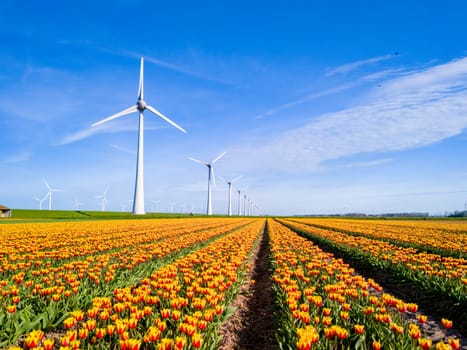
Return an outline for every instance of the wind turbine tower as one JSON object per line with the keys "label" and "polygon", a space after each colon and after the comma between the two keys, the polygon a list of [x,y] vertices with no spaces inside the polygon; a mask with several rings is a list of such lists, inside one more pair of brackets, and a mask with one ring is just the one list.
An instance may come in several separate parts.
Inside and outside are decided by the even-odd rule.
{"label": "wind turbine tower", "polygon": [[102,195],[99,195],[95,197],[101,200],[101,211],[104,212],[106,208],[106,204],[108,201],[106,197],[106,195],[108,188],[106,188]]}
{"label": "wind turbine tower", "polygon": [[200,164],[204,165],[208,167],[208,189],[207,208],[207,215],[212,215],[212,198],[211,187],[211,183],[215,184],[214,164],[226,154],[226,152],[224,152],[210,162],[209,163],[207,162],[192,158],[189,157],[189,159]]}
{"label": "wind turbine tower", "polygon": [[244,198],[243,209],[243,215],[246,216],[247,214],[247,205],[246,207],[247,196],[248,195],[244,194]]}
{"label": "wind turbine tower", "polygon": [[154,212],[158,212],[159,208],[159,206],[160,200],[152,200],[152,206],[151,210],[154,214]]}
{"label": "wind turbine tower", "polygon": [[34,197],[35,200],[39,202],[39,210],[42,210],[42,203],[48,198],[48,194],[47,194],[43,197],[45,198],[40,199],[36,197]]}
{"label": "wind turbine tower", "polygon": [[43,200],[45,200],[48,196],[49,201],[49,205],[48,210],[52,210],[52,193],[55,192],[60,192],[64,190],[59,189],[55,189],[50,187],[48,183],[47,183],[45,179],[43,179],[44,182],[48,190],[48,192],[46,196]]}
{"label": "wind turbine tower", "polygon": [[183,132],[186,133],[184,129],[164,115],[152,106],[148,105],[144,99],[144,59],[141,57],[140,70],[140,75],[137,100],[136,104],[124,110],[99,121],[90,126],[94,127],[112,120],[134,112],[139,112],[138,143],[137,151],[136,174],[133,209],[133,214],[140,215],[145,214],[144,199],[144,169],[143,165],[144,141],[144,111],[148,110]]}
{"label": "wind turbine tower", "polygon": [[222,177],[220,178],[223,179],[228,185],[228,215],[231,216],[232,216],[232,185],[235,181],[239,180],[242,176],[239,176],[230,181]]}
{"label": "wind turbine tower", "polygon": [[80,206],[80,205],[84,204],[78,201],[80,200],[76,199],[74,201],[74,206],[76,211],[78,211]]}
{"label": "wind turbine tower", "polygon": [[241,214],[241,191],[239,190],[237,190],[238,194],[238,216],[242,215]]}

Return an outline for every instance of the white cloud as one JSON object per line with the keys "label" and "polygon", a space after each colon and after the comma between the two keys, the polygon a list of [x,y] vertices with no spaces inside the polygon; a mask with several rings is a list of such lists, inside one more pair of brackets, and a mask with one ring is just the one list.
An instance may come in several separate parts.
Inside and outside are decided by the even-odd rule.
{"label": "white cloud", "polygon": [[363,66],[369,65],[394,58],[397,55],[391,55],[387,54],[389,55],[384,55],[363,60],[361,60],[345,64],[328,71],[326,74],[327,77],[332,76],[338,74],[346,74]]}
{"label": "white cloud", "polygon": [[379,152],[396,151],[425,146],[459,134],[467,127],[467,57],[387,81],[383,87],[368,95],[366,104],[322,115],[302,127],[286,131],[259,147],[248,145],[231,150],[232,155],[237,154],[237,161],[250,169],[272,169],[293,172],[308,172],[317,169],[323,161],[334,159],[366,152]]}
{"label": "white cloud", "polygon": [[62,139],[59,143],[59,145],[63,145],[71,143],[82,140],[95,134],[99,132],[100,131],[96,128],[86,128],[88,129],[81,130],[74,133],[70,135],[68,135],[62,138]]}
{"label": "white cloud", "polygon": [[364,83],[380,80],[380,81],[385,80],[389,77],[399,75],[407,75],[411,72],[406,72],[401,68],[396,69],[387,69],[363,76],[360,78],[347,83],[342,84],[338,86],[321,91],[310,93],[300,98],[290,102],[285,103],[276,107],[272,108],[265,112],[260,114],[255,117],[257,119],[262,119],[277,113],[311,101],[315,99],[330,95],[336,94],[356,87]]}
{"label": "white cloud", "polygon": [[137,153],[133,150],[131,150],[127,148],[114,144],[110,144],[110,147],[117,150],[122,152],[125,153],[134,155]]}
{"label": "white cloud", "polygon": [[225,85],[234,85],[231,83],[214,77],[199,73],[189,69],[164,60],[147,55],[143,55],[142,53],[134,51],[109,49],[100,47],[94,47],[94,49],[114,55],[135,58],[139,59],[144,56],[144,61],[154,64],[158,66],[184,75],[203,80],[213,82],[219,83]]}
{"label": "white cloud", "polygon": [[24,162],[29,160],[31,156],[30,152],[23,152],[15,154],[14,154],[8,157],[1,162],[3,163],[17,163]]}
{"label": "white cloud", "polygon": [[354,168],[371,167],[380,165],[390,163],[393,161],[391,158],[386,158],[382,159],[378,159],[370,161],[354,162],[343,165],[344,168]]}
{"label": "white cloud", "polygon": [[272,115],[278,112],[289,109],[296,106],[303,104],[312,100],[318,98],[333,94],[350,89],[354,87],[360,83],[356,81],[349,83],[343,84],[339,86],[322,91],[311,93],[298,99],[281,105],[273,108],[264,113],[260,114],[255,117],[257,119],[261,119]]}

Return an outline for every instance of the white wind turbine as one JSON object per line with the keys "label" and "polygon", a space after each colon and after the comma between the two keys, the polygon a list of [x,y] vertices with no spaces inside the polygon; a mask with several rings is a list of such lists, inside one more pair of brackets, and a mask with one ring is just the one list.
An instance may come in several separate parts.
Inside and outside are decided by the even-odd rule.
{"label": "white wind turbine", "polygon": [[43,200],[45,200],[48,196],[49,201],[49,205],[48,210],[51,210],[52,208],[52,193],[55,192],[60,192],[64,190],[58,189],[54,189],[50,187],[48,183],[47,183],[45,179],[43,179],[44,182],[48,190],[48,192],[46,196],[45,196]]}
{"label": "white wind turbine", "polygon": [[40,199],[36,197],[34,197],[35,200],[39,202],[39,210],[42,210],[42,203],[48,198],[48,194],[47,194],[43,197],[45,198]]}
{"label": "white wind turbine", "polygon": [[140,71],[140,75],[137,101],[135,105],[97,122],[91,125],[93,127],[123,116],[135,112],[139,111],[138,145],[137,154],[136,175],[134,196],[133,209],[133,214],[141,215],[145,214],[144,201],[144,179],[143,156],[144,134],[144,116],[143,111],[148,110],[158,116],[173,126],[186,133],[184,129],[165,116],[156,109],[145,102],[144,97],[144,59],[141,57]]}
{"label": "white wind turbine", "polygon": [[242,176],[238,176],[232,180],[228,180],[222,177],[219,177],[223,180],[228,184],[228,215],[231,216],[232,214],[232,185],[235,181],[239,180]]}
{"label": "white wind turbine", "polygon": [[212,204],[211,197],[212,199],[211,188],[211,182],[213,182],[215,186],[214,164],[226,154],[226,152],[224,152],[210,162],[206,162],[193,158],[189,157],[190,160],[194,161],[203,165],[207,166],[209,170],[208,175],[208,190],[207,209],[207,215],[212,215]]}
{"label": "white wind turbine", "polygon": [[239,190],[237,190],[239,198],[238,196],[238,216],[242,215],[241,214],[241,191]]}
{"label": "white wind turbine", "polygon": [[101,211],[104,212],[106,208],[106,205],[108,201],[106,197],[106,194],[108,190],[108,188],[106,188],[104,192],[100,195],[99,195],[95,197],[101,200]]}
{"label": "white wind turbine", "polygon": [[76,199],[74,201],[74,206],[76,211],[78,211],[80,206],[80,205],[84,204],[78,201],[80,200]]}
{"label": "white wind turbine", "polygon": [[158,212],[159,208],[159,206],[160,200],[152,200],[152,203],[151,212]]}

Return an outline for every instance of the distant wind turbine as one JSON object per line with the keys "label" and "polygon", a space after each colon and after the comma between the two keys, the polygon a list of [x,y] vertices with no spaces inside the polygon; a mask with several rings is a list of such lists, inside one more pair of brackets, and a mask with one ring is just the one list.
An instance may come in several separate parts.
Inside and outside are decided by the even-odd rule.
{"label": "distant wind turbine", "polygon": [[239,180],[242,176],[238,176],[232,180],[228,180],[222,177],[219,177],[223,180],[228,184],[228,215],[231,216],[232,214],[232,199],[231,201],[232,195],[232,185],[235,181]]}
{"label": "distant wind turbine", "polygon": [[44,182],[48,190],[48,192],[45,198],[44,198],[45,200],[48,196],[49,201],[49,205],[48,210],[51,210],[52,208],[52,193],[55,192],[60,192],[64,190],[59,189],[55,189],[51,188],[45,179],[43,179]]}
{"label": "distant wind turbine", "polygon": [[160,200],[152,200],[152,205],[151,210],[154,214],[154,212],[158,212]]}
{"label": "distant wind turbine", "polygon": [[39,202],[39,210],[42,210],[42,203],[48,198],[48,194],[47,194],[43,197],[45,198],[40,199],[36,197],[34,197],[35,200]]}
{"label": "distant wind turbine", "polygon": [[241,214],[241,191],[239,190],[237,190],[239,196],[238,199],[238,216],[242,215]]}
{"label": "distant wind turbine", "polygon": [[244,195],[243,211],[243,215],[246,216],[247,216],[247,207],[246,203],[247,199],[247,195],[245,193]]}
{"label": "distant wind turbine", "polygon": [[74,202],[74,206],[76,211],[78,211],[80,206],[80,205],[84,204],[78,201],[80,200],[75,199]]}
{"label": "distant wind turbine", "polygon": [[208,173],[208,189],[207,210],[207,215],[212,215],[211,188],[211,181],[215,185],[214,164],[226,154],[226,152],[224,152],[210,162],[209,163],[204,161],[189,157],[189,159],[200,164],[207,166],[209,170]]}
{"label": "distant wind turbine", "polygon": [[140,215],[145,214],[144,199],[144,173],[143,162],[144,130],[144,111],[148,110],[154,114],[185,133],[187,132],[177,124],[165,116],[156,109],[145,102],[144,97],[144,59],[141,57],[140,70],[140,75],[137,100],[136,105],[130,107],[95,123],[91,125],[93,127],[123,116],[135,112],[139,111],[138,145],[137,154],[136,175],[134,196],[133,209],[133,214]]}
{"label": "distant wind turbine", "polygon": [[100,195],[99,195],[95,197],[101,200],[101,211],[104,212],[106,208],[106,205],[108,201],[106,197],[106,196],[108,189],[107,187],[104,192]]}

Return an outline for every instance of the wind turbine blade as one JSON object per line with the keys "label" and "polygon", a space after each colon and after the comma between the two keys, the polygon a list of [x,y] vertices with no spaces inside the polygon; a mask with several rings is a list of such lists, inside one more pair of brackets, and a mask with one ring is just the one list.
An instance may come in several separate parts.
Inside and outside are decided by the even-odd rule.
{"label": "wind turbine blade", "polygon": [[222,176],[218,176],[218,178],[222,180],[228,184],[229,184],[229,181],[223,177]]}
{"label": "wind turbine blade", "polygon": [[92,124],[91,127],[94,127],[100,125],[109,121],[120,117],[137,111],[137,106],[135,105],[108,117],[97,122]]}
{"label": "wind turbine blade", "polygon": [[153,107],[149,105],[147,105],[146,108],[147,109],[161,118],[184,133],[186,133],[186,131],[184,129],[174,122],[167,117],[165,116]]}
{"label": "wind turbine blade", "polygon": [[43,179],[43,181],[45,184],[48,190],[51,190],[51,188],[45,179]]}
{"label": "wind turbine blade", "polygon": [[212,165],[212,162],[211,165],[210,169],[211,173],[211,178],[213,183],[216,188],[217,186],[215,179],[215,175],[214,168]]}
{"label": "wind turbine blade", "polygon": [[144,98],[144,59],[145,58],[141,57],[140,72],[140,77],[138,89],[138,100],[143,100]]}
{"label": "wind turbine blade", "polygon": [[235,178],[230,182],[232,183],[240,179],[241,178],[243,177],[241,176],[239,176]]}
{"label": "wind turbine blade", "polygon": [[211,164],[213,164],[223,157],[226,153],[227,152],[223,152],[223,153],[218,156],[218,157],[211,161]]}
{"label": "wind turbine blade", "polygon": [[205,162],[194,158],[189,157],[187,158],[193,161],[201,164],[206,166],[210,166],[208,165],[210,164]]}

